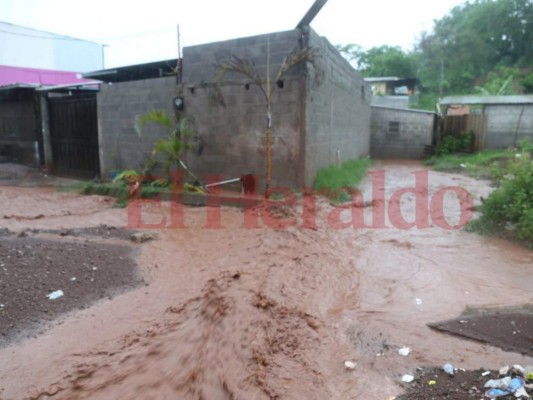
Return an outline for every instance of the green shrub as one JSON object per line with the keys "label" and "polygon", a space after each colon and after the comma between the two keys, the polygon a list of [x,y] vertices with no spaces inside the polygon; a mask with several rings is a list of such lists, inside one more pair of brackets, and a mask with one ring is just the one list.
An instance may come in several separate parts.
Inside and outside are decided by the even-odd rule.
{"label": "green shrub", "polygon": [[529,153],[519,153],[520,157],[515,160],[508,168],[508,174],[502,179],[500,188],[493,192],[480,208],[482,214],[479,220],[474,221],[471,229],[499,233],[509,232],[514,236],[524,241],[529,245],[533,245],[533,163]]}
{"label": "green shrub", "polygon": [[461,152],[469,152],[473,151],[475,140],[475,135],[472,131],[468,133],[463,135],[457,136],[445,136],[437,147],[436,152],[437,156],[442,156],[456,153]]}

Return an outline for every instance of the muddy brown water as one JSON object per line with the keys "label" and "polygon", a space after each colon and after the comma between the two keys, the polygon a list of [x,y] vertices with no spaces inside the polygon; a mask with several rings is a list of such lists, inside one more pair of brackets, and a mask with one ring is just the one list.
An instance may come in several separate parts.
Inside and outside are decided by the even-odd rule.
{"label": "muddy brown water", "polygon": [[[217,211],[209,208],[185,208],[185,229],[158,229],[159,239],[143,245],[138,261],[148,285],[70,316],[42,335],[0,350],[0,399],[73,399],[361,399],[388,399],[402,392],[401,376],[423,365],[441,365],[447,362],[463,368],[496,368],[509,364],[533,364],[533,359],[482,344],[441,334],[428,328],[425,323],[454,318],[467,307],[510,306],[533,302],[533,251],[503,241],[439,227],[398,229],[387,215],[382,228],[340,228],[341,223],[349,224],[354,208],[336,209],[323,199],[295,209],[276,211],[286,219],[295,217],[300,224],[284,229],[273,229],[261,223],[255,229],[243,228],[243,210],[232,208],[221,209],[221,229],[205,229]],[[62,229],[106,225],[127,226],[127,210],[113,209],[110,199],[95,196],[87,197],[40,188],[0,187],[0,226],[16,231],[29,228]],[[388,207],[396,207],[388,201],[398,189],[413,187],[416,180],[411,172],[424,170],[419,164],[395,162],[375,166],[385,174],[384,188],[373,188],[371,176],[361,184],[364,200],[370,204],[373,195],[382,194]],[[476,203],[491,192],[490,184],[454,174],[429,172],[429,198],[434,197],[442,187],[461,187],[473,195]],[[156,224],[171,215],[167,205],[148,204],[142,207],[143,222]],[[445,217],[451,226],[460,220],[461,212],[454,194],[443,195]],[[406,222],[414,220],[416,212],[415,194],[405,194],[399,205]],[[303,216],[316,215],[316,226],[310,230],[302,227]],[[354,209],[364,212],[367,224],[380,200],[371,207]],[[397,349],[406,345],[413,350],[407,358],[399,355]],[[344,360],[353,360],[357,364],[354,371],[344,370]]]}

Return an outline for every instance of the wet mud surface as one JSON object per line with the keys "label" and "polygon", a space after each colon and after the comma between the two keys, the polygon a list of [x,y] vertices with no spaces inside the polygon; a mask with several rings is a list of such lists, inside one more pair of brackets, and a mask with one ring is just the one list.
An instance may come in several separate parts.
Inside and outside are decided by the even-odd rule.
{"label": "wet mud surface", "polygon": [[[103,298],[111,298],[117,294],[143,284],[142,276],[134,260],[132,248],[127,245],[96,243],[90,240],[74,241],[66,239],[70,231],[47,231],[57,233],[50,238],[37,237],[38,230],[21,231],[18,235],[4,231],[0,238],[0,348],[14,341],[32,337],[46,329],[46,324],[67,312],[87,308],[94,302]],[[90,235],[103,239],[119,232],[123,236],[129,237],[128,231],[94,228],[87,230],[71,231],[80,236]],[[48,295],[60,289],[64,295],[57,299],[48,299]]]}
{"label": "wet mud surface", "polygon": [[[447,375],[441,368],[423,368],[418,370],[415,376],[415,381],[409,384],[405,384],[406,390],[404,394],[396,398],[396,400],[439,400],[443,399],[452,400],[470,400],[489,399],[484,396],[487,390],[484,386],[487,381],[491,379],[498,379],[498,371],[493,370],[491,371],[482,369],[470,371],[458,371],[452,376]],[[511,394],[505,398],[515,398]]]}
{"label": "wet mud surface", "polygon": [[432,328],[462,337],[480,341],[495,346],[499,347],[506,351],[511,351],[520,353],[533,358],[533,313],[519,312],[507,311],[509,312],[486,315],[482,315],[470,317],[461,317],[453,320],[427,324]]}
{"label": "wet mud surface", "polygon": [[[77,311],[42,334],[0,349],[0,399],[39,399],[391,399],[405,392],[408,399],[467,398],[479,368],[497,369],[505,364],[533,365],[533,357],[435,331],[426,325],[431,322],[451,320],[468,308],[511,306],[532,303],[532,251],[498,239],[488,238],[441,226],[457,224],[463,212],[454,196],[443,196],[444,215],[434,214],[429,225],[397,227],[398,214],[378,211],[400,208],[406,222],[415,221],[419,188],[399,199],[393,195],[398,189],[414,187],[414,172],[424,168],[413,163],[389,163],[375,166],[386,174],[382,187],[373,186],[371,177],[361,185],[365,207],[336,207],[321,199],[292,207],[257,208],[257,214],[234,208],[184,208],[181,228],[158,229],[158,239],[139,245],[138,263],[146,285]],[[115,209],[110,198],[56,192],[48,188],[27,188],[0,186],[0,227],[18,233],[34,229],[42,231],[36,235],[62,235],[73,242],[88,239],[76,230],[128,226],[128,210]],[[442,389],[443,375],[430,390],[449,390],[431,393],[417,378],[411,386],[402,383],[402,376],[447,363],[471,371],[472,381]],[[489,184],[455,174],[429,173],[428,198],[434,198],[442,187],[456,186],[469,190],[475,204],[492,190]],[[176,216],[168,204],[142,203],[142,221],[152,227]],[[353,226],[354,213],[363,212],[368,227]],[[412,350],[407,357],[397,353],[404,345]],[[346,360],[353,361],[354,369],[345,369]],[[275,225],[270,218],[273,214],[279,219]],[[297,221],[287,225],[279,221]]]}

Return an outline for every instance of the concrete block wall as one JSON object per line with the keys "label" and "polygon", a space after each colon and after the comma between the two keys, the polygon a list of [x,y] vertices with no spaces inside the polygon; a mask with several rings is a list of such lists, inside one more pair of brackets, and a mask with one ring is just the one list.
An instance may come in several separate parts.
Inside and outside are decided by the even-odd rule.
{"label": "concrete block wall", "polygon": [[219,64],[233,55],[252,62],[266,87],[267,42],[270,36],[271,61],[270,74],[274,88],[272,100],[272,185],[289,186],[301,185],[303,181],[303,161],[300,144],[305,127],[302,121],[302,100],[305,87],[305,69],[301,67],[290,71],[285,78],[283,88],[276,88],[275,77],[284,59],[290,52],[299,47],[299,31],[288,31],[184,48],[184,77],[180,90],[185,100],[185,114],[193,123],[194,128],[204,145],[202,154],[189,152],[186,157],[189,167],[200,175],[219,175],[221,179],[234,178],[246,173],[258,175],[260,180],[260,190],[264,189],[266,174],[266,99],[260,88],[244,75],[231,73],[225,75],[221,90],[225,106],[221,102],[214,85],[214,78]]}
{"label": "concrete block wall", "polygon": [[[416,159],[422,158],[424,147],[432,144],[434,127],[434,123],[436,116],[434,113],[416,110],[388,108],[376,106],[373,106],[371,116],[371,149],[370,153],[373,158],[393,158]],[[396,134],[389,132],[389,122],[399,122],[399,132]]]}
{"label": "concrete block wall", "polygon": [[[487,115],[487,128],[485,140],[485,148],[492,149],[505,148],[514,145],[514,140],[517,128],[518,126],[518,142],[526,138],[533,142],[533,104],[519,105],[485,105],[483,114]],[[519,126],[518,124],[522,107],[524,109]]]}
{"label": "concrete block wall", "polygon": [[140,170],[146,160],[151,154],[156,139],[167,137],[168,133],[165,129],[154,124],[149,124],[143,129],[142,136],[138,137],[134,130],[135,117],[155,109],[163,109],[173,115],[173,108],[172,101],[176,94],[176,77],[166,77],[151,79],[111,84],[111,85],[102,84],[101,89],[97,96],[97,105],[101,176],[108,179],[112,171],[131,168]]}
{"label": "concrete block wall", "polygon": [[350,65],[325,38],[321,37],[311,30],[308,39],[310,46],[318,49],[322,55],[319,63],[324,76],[320,85],[315,81],[313,67],[308,65],[309,75],[307,82],[306,99],[305,175],[305,185],[312,185],[317,172],[321,168],[335,163],[367,156],[370,148],[370,107],[371,95],[370,88],[365,82],[362,76],[356,71]]}

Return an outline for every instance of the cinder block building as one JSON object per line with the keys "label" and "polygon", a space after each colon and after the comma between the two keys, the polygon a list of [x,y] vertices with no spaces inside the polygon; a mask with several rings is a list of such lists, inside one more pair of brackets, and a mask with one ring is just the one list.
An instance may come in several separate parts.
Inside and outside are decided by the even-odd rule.
{"label": "cinder block building", "polygon": [[[268,69],[274,90],[272,96],[272,184],[284,186],[308,186],[312,184],[317,171],[322,167],[369,155],[370,146],[370,106],[371,94],[364,80],[325,38],[321,37],[308,27],[293,30],[184,48],[181,80],[177,81],[176,76],[167,76],[177,63],[167,62],[172,68],[159,68],[159,76],[149,79],[131,80],[135,73],[130,71],[130,82],[126,76],[122,80],[117,78],[124,71],[99,71],[84,76],[113,83],[102,87],[98,95],[98,121],[101,171],[104,176],[116,168],[137,167],[149,155],[152,144],[167,133],[156,127],[147,128],[140,139],[133,131],[134,117],[155,108],[173,112],[173,98],[178,96],[184,100],[183,114],[191,123],[198,141],[202,143],[202,151],[189,151],[185,158],[190,169],[200,176],[216,174],[222,179],[239,177],[248,173],[257,175],[264,182],[266,171],[265,129],[267,124],[265,96],[260,87],[244,75],[228,74],[218,87],[214,79],[219,65],[232,56],[236,56],[252,64],[265,87]],[[290,70],[281,81],[276,81],[276,75],[286,56],[296,49],[313,48],[319,55],[316,69],[309,63],[302,63]],[[151,73],[157,75],[156,68]]]}

